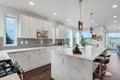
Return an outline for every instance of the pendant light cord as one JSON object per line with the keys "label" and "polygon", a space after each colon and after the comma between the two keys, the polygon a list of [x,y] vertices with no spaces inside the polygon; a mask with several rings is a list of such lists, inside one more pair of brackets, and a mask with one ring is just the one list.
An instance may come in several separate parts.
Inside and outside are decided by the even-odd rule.
{"label": "pendant light cord", "polygon": [[92,26],[93,21],[92,16],[93,18],[93,13],[91,13],[91,28],[93,25]]}
{"label": "pendant light cord", "polygon": [[82,0],[79,0],[79,4],[80,10],[80,22],[81,20],[81,6]]}

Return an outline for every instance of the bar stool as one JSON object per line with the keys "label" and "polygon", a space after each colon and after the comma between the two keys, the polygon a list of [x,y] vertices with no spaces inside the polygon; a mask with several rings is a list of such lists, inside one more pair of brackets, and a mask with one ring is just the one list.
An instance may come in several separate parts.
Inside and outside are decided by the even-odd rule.
{"label": "bar stool", "polygon": [[94,62],[100,63],[99,68],[99,73],[96,73],[96,75],[98,75],[100,80],[102,80],[102,78],[104,74],[106,69],[104,68],[106,68],[106,64],[108,64],[110,59],[109,58],[103,59],[98,59],[100,58],[96,59],[95,58]]}
{"label": "bar stool", "polygon": [[[103,54],[99,56],[102,57],[105,59],[109,58],[110,60],[111,55],[106,55]],[[104,75],[108,77],[110,77],[112,74],[109,72],[107,71],[106,70]],[[107,67],[107,66],[106,64],[105,67],[105,71]]]}

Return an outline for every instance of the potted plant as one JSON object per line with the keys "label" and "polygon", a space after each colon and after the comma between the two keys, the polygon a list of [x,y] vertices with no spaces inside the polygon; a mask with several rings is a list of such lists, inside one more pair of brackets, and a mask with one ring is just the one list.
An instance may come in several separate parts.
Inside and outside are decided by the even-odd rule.
{"label": "potted plant", "polygon": [[76,46],[73,50],[73,54],[81,54],[83,53],[79,50],[78,45],[77,43]]}

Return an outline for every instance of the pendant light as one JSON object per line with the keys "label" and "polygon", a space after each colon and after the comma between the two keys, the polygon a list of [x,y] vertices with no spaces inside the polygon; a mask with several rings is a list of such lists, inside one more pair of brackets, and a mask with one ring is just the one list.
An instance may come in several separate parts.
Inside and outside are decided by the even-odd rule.
{"label": "pendant light", "polygon": [[82,31],[83,27],[83,23],[81,21],[81,6],[82,0],[79,0],[80,12],[80,21],[78,21],[78,30]]}
{"label": "pendant light", "polygon": [[91,14],[91,23],[90,32],[92,35],[93,31],[93,13],[89,13]]}

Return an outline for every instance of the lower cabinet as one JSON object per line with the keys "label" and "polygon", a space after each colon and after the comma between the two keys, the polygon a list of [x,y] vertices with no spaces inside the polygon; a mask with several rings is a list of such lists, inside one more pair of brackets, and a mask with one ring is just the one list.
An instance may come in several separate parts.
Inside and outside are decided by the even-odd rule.
{"label": "lower cabinet", "polygon": [[30,67],[30,56],[29,52],[18,52],[20,53],[16,53],[16,60],[19,64],[21,67],[21,69],[22,67],[24,71],[29,71]]}
{"label": "lower cabinet", "polygon": [[40,62],[39,57],[39,50],[35,50],[37,51],[31,51],[30,54],[31,55],[30,58],[30,63],[31,69],[33,69],[39,67],[39,60]]}
{"label": "lower cabinet", "polygon": [[51,55],[50,51],[49,51],[46,49],[39,49],[41,50],[36,50],[23,52],[9,53],[10,58],[12,58],[12,59],[17,61],[21,67],[21,69],[22,67],[25,72],[39,67],[46,65],[51,63]]}

